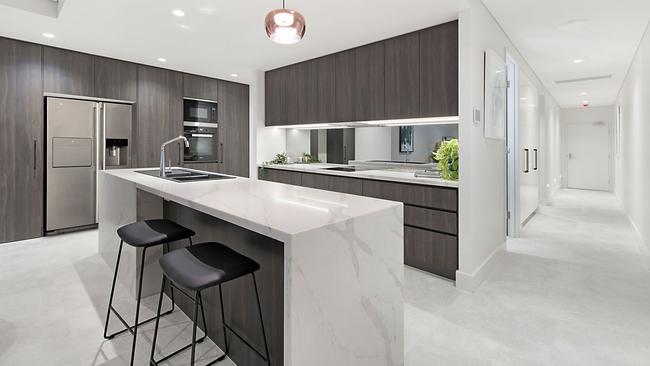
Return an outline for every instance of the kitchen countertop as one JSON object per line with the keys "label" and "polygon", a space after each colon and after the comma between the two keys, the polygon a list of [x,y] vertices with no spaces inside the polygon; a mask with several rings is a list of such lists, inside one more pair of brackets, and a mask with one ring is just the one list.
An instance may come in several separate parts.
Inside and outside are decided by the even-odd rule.
{"label": "kitchen countertop", "polygon": [[308,188],[240,177],[233,179],[189,182],[181,183],[139,173],[138,170],[153,170],[149,169],[129,169],[105,171],[102,173],[134,183],[137,188],[189,207],[275,239],[286,242],[293,236],[315,229],[387,209],[391,209],[402,204],[396,202]]}
{"label": "kitchen countertop", "polygon": [[[350,172],[327,170],[322,168],[347,166],[349,165],[337,164],[318,163],[306,164],[299,164],[289,164],[281,165],[279,164],[257,165],[266,169],[276,169],[302,172],[319,174],[334,175],[355,178],[370,179],[406,183],[436,186],[458,188],[458,181],[450,181],[439,178],[433,178],[415,177],[414,173],[416,169],[401,168],[387,169],[378,168],[378,169]],[[357,165],[363,165],[362,162]]]}

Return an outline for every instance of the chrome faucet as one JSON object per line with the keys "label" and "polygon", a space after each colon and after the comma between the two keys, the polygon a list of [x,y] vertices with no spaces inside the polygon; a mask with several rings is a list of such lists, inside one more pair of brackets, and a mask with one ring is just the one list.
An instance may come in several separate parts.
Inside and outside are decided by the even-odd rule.
{"label": "chrome faucet", "polygon": [[165,142],[161,145],[160,156],[160,169],[159,176],[162,177],[166,177],[165,162],[165,148],[166,146],[175,142],[184,141],[185,147],[189,147],[189,141],[182,135],[179,136],[174,138],[170,140]]}

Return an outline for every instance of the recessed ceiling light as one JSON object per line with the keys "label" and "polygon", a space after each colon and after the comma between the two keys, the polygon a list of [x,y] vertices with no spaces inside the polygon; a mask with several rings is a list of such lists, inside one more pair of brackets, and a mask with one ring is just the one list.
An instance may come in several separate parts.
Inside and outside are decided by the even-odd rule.
{"label": "recessed ceiling light", "polygon": [[55,35],[51,33],[47,32],[41,34],[44,36],[44,37],[52,39],[55,38]]}
{"label": "recessed ceiling light", "polygon": [[160,62],[165,62],[168,60],[165,58],[159,57],[157,60]]}
{"label": "recessed ceiling light", "polygon": [[560,25],[556,28],[560,31],[573,31],[578,30],[583,28],[589,23],[589,19],[574,19]]}
{"label": "recessed ceiling light", "polygon": [[529,99],[526,97],[521,97],[520,100],[525,101]]}
{"label": "recessed ceiling light", "polygon": [[178,26],[183,29],[188,30],[192,27],[191,26],[184,24],[179,24]]}
{"label": "recessed ceiling light", "polygon": [[231,74],[230,75],[230,76],[235,78],[239,76],[237,75],[239,74],[233,73]]}
{"label": "recessed ceiling light", "polygon": [[578,64],[583,62],[585,60],[579,59],[575,59],[574,58],[573,63]]}
{"label": "recessed ceiling light", "polygon": [[173,15],[178,17],[182,17],[185,16],[185,12],[181,9],[174,9],[172,12]]}
{"label": "recessed ceiling light", "polygon": [[582,96],[589,94],[586,92],[582,92],[579,94],[584,95]]}
{"label": "recessed ceiling light", "polygon": [[216,10],[215,8],[207,7],[203,7],[198,10],[203,14],[210,15],[217,11]]}

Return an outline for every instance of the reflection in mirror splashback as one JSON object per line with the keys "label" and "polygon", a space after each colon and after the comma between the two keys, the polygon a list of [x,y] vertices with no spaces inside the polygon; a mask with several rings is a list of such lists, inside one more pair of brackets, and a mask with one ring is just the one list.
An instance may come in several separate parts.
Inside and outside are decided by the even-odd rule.
{"label": "reflection in mirror splashback", "polygon": [[373,127],[334,129],[310,130],[287,129],[287,153],[291,161],[297,161],[303,154],[308,153],[319,158],[320,162],[346,164],[351,160],[372,160],[432,163],[432,153],[439,145],[441,141],[453,138],[458,138],[458,125],[425,125],[423,126],[412,126],[412,152],[400,151],[400,127]]}

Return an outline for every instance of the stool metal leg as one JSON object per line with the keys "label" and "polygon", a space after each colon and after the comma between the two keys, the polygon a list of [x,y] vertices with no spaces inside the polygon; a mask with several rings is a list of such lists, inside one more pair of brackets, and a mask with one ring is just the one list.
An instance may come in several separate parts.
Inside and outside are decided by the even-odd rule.
{"label": "stool metal leg", "polygon": [[140,273],[140,277],[138,282],[137,301],[136,307],[135,320],[133,328],[133,337],[131,358],[130,365],[133,366],[136,349],[137,335],[140,308],[142,288],[144,271],[146,255],[146,247],[144,247],[142,251],[142,255]]}
{"label": "stool metal leg", "polygon": [[225,348],[223,357],[225,357],[228,353],[229,349],[227,335],[226,320],[225,322],[224,308],[223,297],[222,286],[220,283],[219,285],[220,304],[221,312],[222,324],[224,340],[225,344]]}
{"label": "stool metal leg", "polygon": [[261,328],[262,330],[265,349],[266,357],[267,364],[270,366],[271,364],[269,353],[268,345],[265,331],[261,308],[260,300],[258,290],[256,278],[255,273],[251,273],[253,278],[254,285],[257,302],[257,304],[260,320]]}
{"label": "stool metal leg", "polygon": [[166,281],[166,277],[163,275],[162,283],[159,298],[157,310],[155,323],[154,332],[152,340],[152,347],[150,357],[150,364],[155,366],[154,357],[155,347],[156,343],[159,326],[163,298]]}
{"label": "stool metal leg", "polygon": [[196,291],[195,299],[195,303],[193,315],[193,328],[191,348],[191,361],[190,366],[194,366],[195,362],[196,335],[197,331],[198,310],[201,297],[200,291]]}
{"label": "stool metal leg", "polygon": [[113,338],[107,335],[110,315],[111,311],[115,288],[117,276],[118,273],[120,260],[123,247],[123,240],[120,240],[120,242],[115,268],[111,289],[108,306],[105,323],[104,335],[103,335],[105,339]]}

